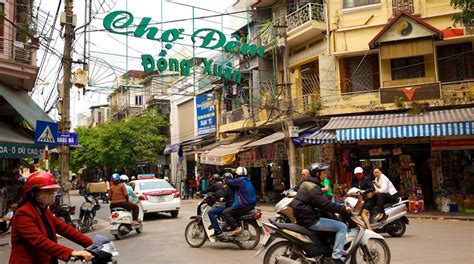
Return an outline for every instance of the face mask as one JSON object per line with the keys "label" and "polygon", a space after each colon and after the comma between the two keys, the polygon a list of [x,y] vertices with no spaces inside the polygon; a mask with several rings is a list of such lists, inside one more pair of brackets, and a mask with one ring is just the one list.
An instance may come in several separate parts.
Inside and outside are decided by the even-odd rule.
{"label": "face mask", "polygon": [[364,178],[364,175],[361,173],[357,173],[356,176],[356,178],[360,180]]}
{"label": "face mask", "polygon": [[43,206],[48,206],[54,203],[56,194],[56,192],[52,193],[47,193],[41,192],[37,194],[36,198],[39,204]]}

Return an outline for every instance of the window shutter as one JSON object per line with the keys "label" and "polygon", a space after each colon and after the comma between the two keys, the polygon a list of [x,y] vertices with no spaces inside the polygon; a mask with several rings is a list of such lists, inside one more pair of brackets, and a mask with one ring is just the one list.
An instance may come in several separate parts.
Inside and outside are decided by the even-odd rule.
{"label": "window shutter", "polygon": [[372,90],[378,90],[380,87],[380,81],[379,64],[379,60],[378,55],[371,55],[370,58],[372,69]]}
{"label": "window shutter", "polygon": [[341,93],[346,93],[351,92],[350,78],[351,76],[349,65],[349,59],[345,59],[341,58],[340,60],[339,58],[339,63],[340,77]]}

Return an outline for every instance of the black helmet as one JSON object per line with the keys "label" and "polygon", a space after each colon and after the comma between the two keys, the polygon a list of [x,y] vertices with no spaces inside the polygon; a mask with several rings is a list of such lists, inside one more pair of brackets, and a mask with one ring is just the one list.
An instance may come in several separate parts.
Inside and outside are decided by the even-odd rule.
{"label": "black helmet", "polygon": [[229,179],[233,179],[233,174],[229,172],[227,172],[223,174],[222,179],[227,179],[225,180]]}
{"label": "black helmet", "polygon": [[212,177],[213,181],[218,181],[222,178],[221,177],[220,175],[216,173],[217,174],[213,174]]}
{"label": "black helmet", "polygon": [[310,173],[310,176],[315,177],[317,176],[317,173],[325,170],[329,168],[329,165],[328,165],[324,163],[313,163],[308,169]]}

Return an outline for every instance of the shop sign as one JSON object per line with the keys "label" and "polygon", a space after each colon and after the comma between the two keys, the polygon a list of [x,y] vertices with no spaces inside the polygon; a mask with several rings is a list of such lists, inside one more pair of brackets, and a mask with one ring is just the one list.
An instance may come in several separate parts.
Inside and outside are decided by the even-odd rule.
{"label": "shop sign", "polygon": [[197,123],[197,127],[198,135],[205,135],[215,133],[216,129],[216,116],[214,102],[213,94],[214,93],[210,92],[196,97],[196,103]]}
{"label": "shop sign", "polygon": [[370,149],[369,152],[369,156],[379,156],[383,155],[383,149],[381,148],[377,148],[373,149]]}
{"label": "shop sign", "polygon": [[0,143],[0,158],[39,158],[43,157],[43,154],[44,148],[39,146],[34,145],[22,144],[4,143]]}
{"label": "shop sign", "polygon": [[[114,34],[129,35],[139,38],[146,37],[147,39],[165,43],[165,49],[159,53],[160,58],[155,61],[152,55],[144,53],[141,57],[144,71],[148,73],[153,72],[156,68],[159,72],[170,71],[178,72],[184,76],[190,76],[191,59],[184,59],[180,61],[171,58],[167,60],[165,58],[167,51],[171,49],[176,41],[183,39],[184,32],[184,28],[178,28],[168,29],[161,32],[158,28],[150,25],[152,17],[143,17],[138,25],[133,26],[134,18],[133,13],[118,10],[107,14],[103,21],[103,25],[106,30]],[[265,57],[265,47],[250,43],[242,43],[239,36],[233,35],[234,40],[228,40],[224,33],[218,30],[209,28],[204,28],[194,31],[191,35],[191,40],[196,47],[214,50],[221,49],[229,53],[253,57],[254,56]],[[212,60],[204,59],[204,67],[202,74],[220,77],[230,80],[237,83],[241,83],[241,72],[238,70],[233,70],[232,64],[221,65],[216,63]],[[135,30],[127,30],[130,28]]]}
{"label": "shop sign", "polygon": [[452,149],[474,149],[474,138],[467,138],[463,139],[442,139],[440,140],[436,139],[432,139],[431,144],[433,150]]}
{"label": "shop sign", "polygon": [[401,155],[402,153],[402,149],[398,147],[393,149],[392,150],[392,154],[395,155]]}

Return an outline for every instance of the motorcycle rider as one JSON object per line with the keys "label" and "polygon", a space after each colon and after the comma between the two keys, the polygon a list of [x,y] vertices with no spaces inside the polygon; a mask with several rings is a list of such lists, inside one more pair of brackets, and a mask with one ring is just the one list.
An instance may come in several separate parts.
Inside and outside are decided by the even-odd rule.
{"label": "motorcycle rider", "polygon": [[61,245],[57,243],[57,233],[84,247],[92,246],[93,242],[89,237],[82,234],[71,226],[63,222],[52,214],[48,207],[54,202],[55,196],[55,192],[60,188],[54,176],[50,172],[44,171],[36,172],[29,176],[24,186],[24,195],[14,216],[12,223],[10,264],[23,263],[32,263],[45,264],[58,263],[58,259],[62,260],[67,262],[72,256],[82,257],[85,261],[89,261],[93,258],[92,254],[86,251],[74,251],[68,247]]}
{"label": "motorcycle rider", "polygon": [[[233,179],[233,174],[226,172],[222,177],[217,174],[212,175],[213,183],[210,187],[203,191],[203,193],[211,193],[211,197],[217,201],[214,205],[214,207],[208,211],[208,215],[215,232],[212,236],[218,238],[222,237],[223,233],[216,218],[221,215],[222,215],[224,210],[232,205],[232,189],[227,185],[223,183],[224,180]],[[223,197],[223,202],[218,201]]]}
{"label": "motorcycle rider", "polygon": [[[371,179],[368,175],[364,176],[363,168],[359,167],[354,168],[354,173],[357,180],[353,182],[353,186],[363,191],[364,191],[360,197],[359,195],[359,200],[358,205],[363,203],[362,210],[360,214],[368,230],[372,230],[368,216],[369,211],[373,208],[376,202],[376,197],[372,196],[375,189]],[[350,193],[347,195],[354,195],[354,193]],[[359,209],[361,208],[356,208]]]}
{"label": "motorcycle rider", "polygon": [[294,191],[298,191],[299,188],[302,183],[308,179],[309,176],[310,178],[310,174],[308,169],[303,169],[301,173],[301,176],[302,178],[293,189]]}
{"label": "motorcycle rider", "polygon": [[392,183],[388,178],[388,177],[384,175],[379,167],[376,167],[372,170],[375,177],[374,185],[375,189],[374,195],[375,194],[377,198],[377,203],[376,207],[378,214],[376,218],[377,221],[381,221],[386,217],[384,209],[385,202],[394,203],[397,201],[399,196],[398,192]]}
{"label": "motorcycle rider", "polygon": [[139,208],[137,205],[130,202],[127,189],[125,186],[125,184],[120,181],[120,176],[118,173],[114,173],[112,176],[113,185],[109,192],[109,199],[111,202],[110,209],[117,207],[121,207],[129,211],[132,211],[132,219],[133,217],[132,225],[138,225],[140,224],[138,220]]}
{"label": "motorcycle rider", "polygon": [[235,218],[236,217],[243,214],[253,210],[256,204],[256,195],[255,190],[248,176],[246,167],[237,167],[236,172],[238,178],[232,179],[226,179],[225,182],[234,192],[234,197],[232,205],[230,208],[226,208],[223,212],[223,216],[232,233],[236,234],[242,231],[238,224]]}
{"label": "motorcycle rider", "polygon": [[129,198],[134,200],[138,199],[138,198],[133,189],[130,185],[127,184],[129,180],[128,176],[126,175],[121,175],[120,178],[121,181],[125,186],[126,187]]}
{"label": "motorcycle rider", "polygon": [[314,163],[309,167],[310,177],[302,183],[295,198],[290,205],[292,207],[297,224],[304,226],[311,230],[318,231],[325,231],[336,232],[336,237],[332,257],[333,263],[344,263],[344,247],[347,230],[347,225],[339,221],[321,217],[321,212],[327,212],[338,213],[344,216],[348,215],[352,210],[352,208],[348,207],[332,202],[323,194],[322,187],[323,187],[319,179],[319,174],[323,171],[330,167],[323,163]]}

